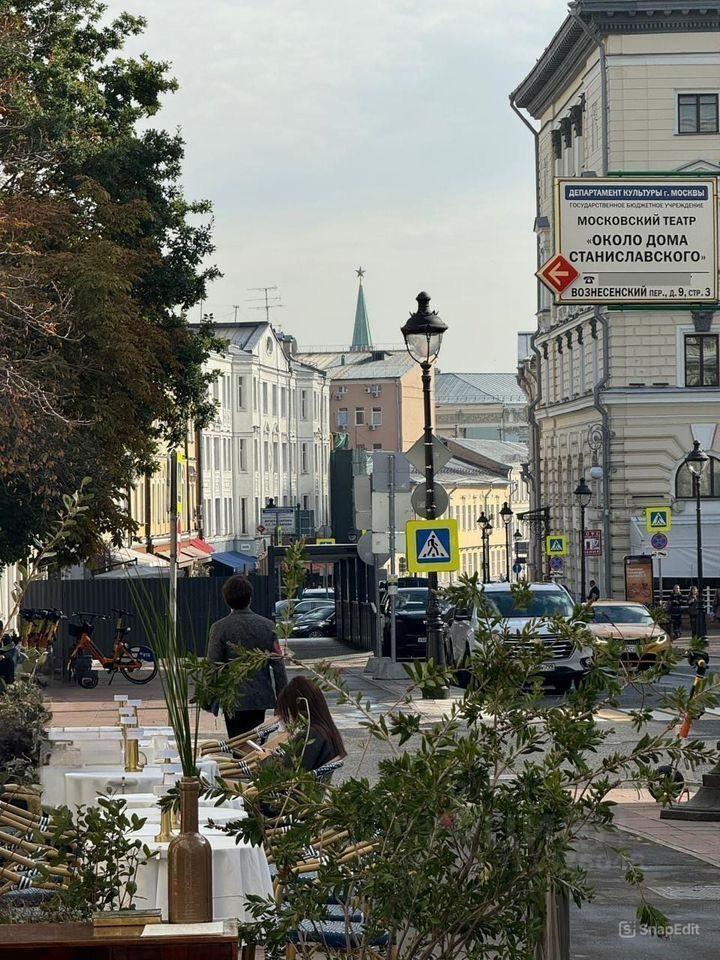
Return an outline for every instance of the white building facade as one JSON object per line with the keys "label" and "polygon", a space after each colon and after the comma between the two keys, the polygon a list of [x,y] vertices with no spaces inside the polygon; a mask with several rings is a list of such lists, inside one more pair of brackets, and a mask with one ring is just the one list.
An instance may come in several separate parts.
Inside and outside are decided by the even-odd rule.
{"label": "white building facade", "polygon": [[276,506],[291,506],[314,512],[315,528],[327,524],[329,513],[329,379],[323,372],[294,360],[289,349],[290,338],[284,338],[268,323],[242,323],[217,326],[218,336],[229,341],[227,352],[210,356],[206,367],[219,373],[210,391],[219,408],[216,419],[201,435],[201,478],[202,528],[205,539],[218,549],[239,549],[247,553],[250,541],[261,542],[262,510],[271,498]]}
{"label": "white building facade", "polygon": [[[548,291],[538,290],[537,328],[531,343],[531,359],[520,362],[519,379],[529,398],[532,498],[534,509],[549,508],[551,531],[569,534],[571,547],[562,577],[570,587],[579,590],[579,508],[572,493],[582,475],[594,489],[585,527],[603,530],[603,556],[588,558],[588,576],[597,579],[603,596],[624,596],[624,557],[651,551],[644,520],[645,507],[661,504],[672,505],[673,525],[663,576],[687,585],[696,574],[695,516],[684,458],[698,439],[711,458],[702,487],[705,532],[704,571],[706,582],[720,585],[720,372],[719,367],[720,310],[703,308],[556,307]],[[554,255],[554,181],[556,177],[631,174],[720,175],[720,131],[717,120],[720,89],[720,0],[679,4],[663,0],[628,3],[618,0],[578,0],[535,66],[510,97],[514,108],[532,129],[536,148],[538,265]],[[535,541],[536,576],[544,568],[540,535]]]}

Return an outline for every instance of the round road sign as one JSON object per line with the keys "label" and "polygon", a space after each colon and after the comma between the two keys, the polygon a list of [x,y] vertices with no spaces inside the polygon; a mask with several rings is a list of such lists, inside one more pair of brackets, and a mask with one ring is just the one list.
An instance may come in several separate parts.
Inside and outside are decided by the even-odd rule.
{"label": "round road sign", "polygon": [[657,533],[652,536],[651,540],[651,544],[654,550],[664,550],[668,543],[668,537],[663,533]]}
{"label": "round road sign", "polygon": [[[434,499],[435,505],[435,519],[442,517],[447,510],[449,502],[449,497],[447,491],[437,481],[433,486]],[[425,497],[426,489],[424,484],[419,484],[413,491],[411,498],[411,503],[416,514],[428,520],[425,504]]]}
{"label": "round road sign", "polygon": [[563,559],[559,557],[552,557],[550,560],[550,569],[555,572],[562,571],[564,566]]}
{"label": "round road sign", "polygon": [[521,573],[523,568],[522,564],[518,561],[516,561],[513,565],[512,569],[515,574],[519,574]]}

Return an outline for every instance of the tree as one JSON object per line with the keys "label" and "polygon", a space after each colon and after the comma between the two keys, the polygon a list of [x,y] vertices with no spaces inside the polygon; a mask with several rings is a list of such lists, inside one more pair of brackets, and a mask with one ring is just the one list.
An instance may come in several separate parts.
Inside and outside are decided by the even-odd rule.
{"label": "tree", "polygon": [[0,13],[0,405],[0,563],[20,558],[56,515],[60,494],[77,489],[83,476],[91,475],[94,499],[83,523],[80,554],[87,553],[103,534],[118,541],[128,524],[123,500],[138,471],[151,467],[158,441],[179,442],[190,422],[203,424],[212,413],[203,361],[216,342],[207,321],[195,332],[188,326],[186,310],[205,296],[206,284],[219,273],[204,262],[213,251],[209,203],[186,201],[179,184],[184,144],[179,134],[136,127],[157,112],[162,96],[177,89],[165,63],[117,56],[127,38],[143,31],[144,20],[124,14],[103,25],[104,6],[96,0],[15,0]]}
{"label": "tree", "polygon": [[[476,576],[464,577],[445,593],[452,604],[478,610],[477,647],[468,666],[473,680],[462,697],[428,730],[406,696],[384,714],[344,688],[341,675],[326,665],[301,664],[325,688],[364,713],[367,734],[386,745],[375,782],[350,773],[343,783],[324,789],[298,764],[298,739],[282,763],[267,761],[243,792],[246,817],[224,828],[251,843],[264,842],[273,855],[279,886],[276,897],[252,899],[253,922],[243,926],[243,941],[264,943],[269,955],[278,957],[291,934],[301,928],[310,933],[321,926],[332,902],[343,917],[361,909],[364,924],[355,927],[356,956],[373,957],[370,947],[378,935],[389,931],[400,960],[453,960],[458,957],[533,960],[544,937],[547,908],[556,894],[581,904],[592,896],[592,878],[573,852],[579,841],[612,850],[636,896],[639,921],[662,929],[667,920],[646,899],[643,874],[614,835],[611,790],[623,784],[650,785],[664,804],[674,799],[677,785],[659,765],[664,761],[693,768],[712,762],[718,752],[697,740],[681,741],[673,728],[688,709],[694,716],[719,700],[717,679],[707,679],[690,702],[685,688],[668,693],[661,706],[675,716],[660,733],[644,732],[633,745],[601,750],[613,730],[594,718],[600,706],[615,705],[626,684],[649,690],[681,655],[668,651],[654,668],[638,675],[622,664],[623,643],[592,640],[583,624],[590,608],[577,608],[573,622],[556,618],[551,629],[565,640],[592,651],[591,666],[582,686],[559,703],[543,699],[539,675],[546,651],[532,621],[518,638],[488,606]],[[407,668],[416,690],[450,683],[453,674],[430,663]],[[633,711],[634,726],[641,732],[652,718],[650,709]],[[517,606],[523,605],[523,586],[512,585]],[[312,957],[311,945],[299,944],[298,957]],[[217,792],[231,796],[238,788],[228,783]]]}

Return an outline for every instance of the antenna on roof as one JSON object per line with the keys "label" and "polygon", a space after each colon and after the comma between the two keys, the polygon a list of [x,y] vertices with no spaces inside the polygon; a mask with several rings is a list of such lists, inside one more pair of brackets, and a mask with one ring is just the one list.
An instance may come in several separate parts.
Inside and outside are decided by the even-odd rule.
{"label": "antenna on roof", "polygon": [[269,296],[269,292],[278,290],[278,286],[265,286],[256,288],[248,288],[249,292],[262,292],[264,296],[257,298],[250,298],[245,302],[254,303],[259,303],[262,305],[250,307],[250,309],[261,310],[265,310],[267,322],[270,323],[270,310],[285,307],[280,301],[282,297],[278,296]]}

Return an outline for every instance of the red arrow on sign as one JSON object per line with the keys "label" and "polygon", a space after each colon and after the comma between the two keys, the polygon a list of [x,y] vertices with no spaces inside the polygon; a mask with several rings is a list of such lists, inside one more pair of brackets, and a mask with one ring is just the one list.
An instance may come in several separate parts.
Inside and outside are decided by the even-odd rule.
{"label": "red arrow on sign", "polygon": [[557,254],[542,266],[535,275],[554,293],[561,293],[579,277],[579,273],[570,261],[561,254]]}

